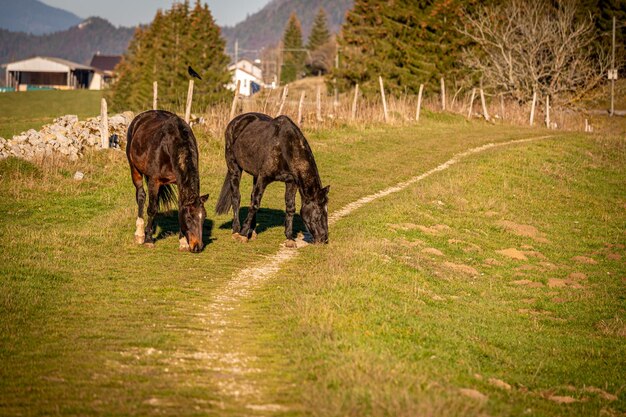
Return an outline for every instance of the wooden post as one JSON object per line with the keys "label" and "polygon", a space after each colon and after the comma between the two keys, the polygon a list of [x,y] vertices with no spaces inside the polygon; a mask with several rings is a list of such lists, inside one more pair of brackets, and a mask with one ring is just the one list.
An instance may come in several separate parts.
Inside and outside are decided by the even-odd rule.
{"label": "wooden post", "polygon": [[269,98],[271,97],[273,89],[268,89],[267,92],[267,94],[265,98],[262,112],[265,113],[266,113],[266,111],[267,103],[269,102]]}
{"label": "wooden post", "polygon": [[323,121],[321,111],[321,87],[317,85],[316,98],[316,118],[318,122],[322,122]]}
{"label": "wooden post", "polygon": [[385,122],[388,122],[388,114],[387,105],[386,101],[384,88],[383,84],[383,80],[381,76],[379,76],[379,81],[383,105],[384,115]]}
{"label": "wooden post", "polygon": [[153,83],[153,110],[157,110],[158,106],[158,83],[159,82],[155,81]]}
{"label": "wooden post", "polygon": [[231,121],[235,116],[235,115],[237,107],[237,102],[239,97],[239,93],[240,85],[241,80],[237,80],[234,97],[233,96],[233,101],[231,106],[230,119]]}
{"label": "wooden post", "polygon": [[424,85],[422,84],[420,84],[420,86],[418,94],[418,99],[416,113],[416,120],[418,123],[420,118],[421,108],[422,98]]}
{"label": "wooden post", "polygon": [[481,87],[480,89],[480,93],[483,115],[486,121],[488,121],[490,120],[486,105],[483,89]]}
{"label": "wooden post", "polygon": [[194,80],[192,78],[189,82],[189,86],[188,91],[186,106],[185,115],[185,119],[184,119],[186,123],[189,123],[191,114],[191,109],[193,97]]}
{"label": "wooden post", "polygon": [[101,98],[101,124],[100,128],[101,138],[101,144],[103,149],[109,148],[109,135],[108,120],[108,116],[107,103],[105,98]]}
{"label": "wooden post", "polygon": [[550,128],[550,108],[549,95],[547,95],[546,98],[546,126],[549,130]]}
{"label": "wooden post", "polygon": [[302,121],[302,113],[305,95],[305,91],[302,91],[301,93],[298,109],[297,125],[301,125]]}
{"label": "wooden post", "polygon": [[468,119],[472,119],[471,118],[473,107],[473,103],[475,98],[476,88],[473,88],[472,91],[470,99],[468,114]]}
{"label": "wooden post", "polygon": [[357,83],[355,87],[354,97],[353,100],[352,107],[351,120],[355,121],[356,116],[358,99],[359,91],[359,84]]}
{"label": "wooden post", "polygon": [[506,119],[505,118],[505,109],[504,102],[503,93],[500,94],[500,98],[501,116],[502,120]]}
{"label": "wooden post", "polygon": [[281,115],[282,113],[285,102],[288,95],[288,87],[286,84],[285,87],[284,86],[283,91],[279,108],[277,116]]}
{"label": "wooden post", "polygon": [[585,119],[584,130],[585,132],[589,132],[589,128],[588,119]]}
{"label": "wooden post", "polygon": [[446,111],[446,101],[445,86],[445,82],[443,77],[442,76],[440,80],[441,86],[441,97],[442,111]]}
{"label": "wooden post", "polygon": [[533,98],[531,107],[530,118],[529,122],[530,126],[533,126],[534,122],[534,116],[536,103],[537,95],[536,91],[534,91],[533,94]]}

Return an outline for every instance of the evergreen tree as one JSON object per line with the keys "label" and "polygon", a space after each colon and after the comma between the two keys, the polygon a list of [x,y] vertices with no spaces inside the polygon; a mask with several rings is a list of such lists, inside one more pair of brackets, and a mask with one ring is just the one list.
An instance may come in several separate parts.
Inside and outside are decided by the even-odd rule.
{"label": "evergreen tree", "polygon": [[288,83],[300,78],[303,72],[306,54],[303,50],[302,30],[300,22],[295,13],[293,13],[288,21],[283,38],[283,64],[281,72],[281,83]]}
{"label": "evergreen tree", "polygon": [[331,39],[330,32],[328,28],[328,24],[327,15],[324,8],[320,8],[316,16],[312,26],[311,33],[308,39],[307,48],[310,51],[315,51]]}
{"label": "evergreen tree", "polygon": [[208,7],[197,0],[192,8],[187,1],[175,4],[170,10],[164,12],[158,11],[153,21],[149,26],[138,29],[118,69],[118,78],[113,88],[111,97],[114,109],[128,109],[141,110],[152,107],[152,83],[157,80],[159,87],[159,107],[172,110],[181,109],[186,99],[189,76],[186,69],[190,65],[201,75],[202,81],[196,79],[194,93],[194,108],[201,112],[208,105],[228,97],[224,86],[231,80],[227,67],[230,58],[224,53],[225,43]]}
{"label": "evergreen tree", "polygon": [[347,15],[339,41],[340,53],[340,67],[332,72],[330,78],[336,78],[340,89],[349,89],[358,82],[365,94],[378,92],[378,75],[383,76],[386,88],[396,93],[410,92],[414,93],[418,91],[420,83],[429,83],[434,87],[438,84],[438,80],[442,75],[449,79],[456,77],[461,69],[459,56],[464,42],[460,35],[454,30],[454,22],[462,5],[466,0],[398,0],[391,2],[376,0],[356,0],[354,7]]}

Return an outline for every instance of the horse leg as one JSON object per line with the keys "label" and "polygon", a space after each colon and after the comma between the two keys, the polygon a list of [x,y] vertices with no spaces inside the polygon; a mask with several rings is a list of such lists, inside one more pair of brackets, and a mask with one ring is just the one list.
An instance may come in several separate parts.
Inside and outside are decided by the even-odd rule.
{"label": "horse leg", "polygon": [[241,197],[239,188],[242,172],[241,168],[235,165],[231,170],[231,166],[229,168],[231,175],[230,179],[232,210],[233,208],[232,234],[239,233],[241,227],[240,224],[239,214],[240,202]]}
{"label": "horse leg", "polygon": [[148,220],[145,229],[145,243],[153,247],[155,240],[153,236],[154,232],[154,219],[158,211],[158,196],[159,186],[158,182],[148,179],[148,188],[149,200],[147,212],[148,216]]}
{"label": "horse leg", "polygon": [[141,173],[133,166],[131,168],[131,175],[133,183],[136,189],[136,200],[138,207],[137,217],[136,222],[136,230],[134,235],[136,243],[143,244],[145,239],[143,213],[146,195],[143,185],[143,177]]}
{"label": "horse leg", "polygon": [[269,182],[262,177],[260,177],[255,179],[252,193],[251,198],[251,203],[246,220],[245,220],[240,233],[244,240],[245,241],[252,237],[252,233],[253,233],[256,226],[256,214],[260,206],[261,199],[266,186]]}
{"label": "horse leg", "polygon": [[291,182],[286,183],[285,196],[286,211],[285,222],[285,235],[287,239],[286,246],[291,247],[296,247],[295,242],[293,238],[293,220],[296,209],[296,192],[298,188],[296,184]]}

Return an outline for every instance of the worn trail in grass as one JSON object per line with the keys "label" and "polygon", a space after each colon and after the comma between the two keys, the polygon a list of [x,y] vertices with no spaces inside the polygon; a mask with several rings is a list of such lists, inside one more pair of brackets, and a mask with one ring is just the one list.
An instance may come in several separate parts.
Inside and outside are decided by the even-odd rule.
{"label": "worn trail in grass", "polygon": [[[204,236],[211,242],[200,256],[177,252],[176,220],[163,216],[159,221],[160,238],[154,251],[133,245],[134,211],[133,193],[124,156],[114,152],[96,154],[85,160],[48,169],[10,160],[0,163],[0,208],[2,241],[0,255],[1,291],[0,358],[5,365],[0,371],[0,412],[9,414],[108,415],[197,415],[302,413],[310,411],[301,394],[303,368],[294,365],[307,362],[285,353],[281,347],[296,346],[307,339],[276,331],[277,316],[288,321],[285,331],[291,332],[292,311],[286,307],[283,314],[276,314],[276,305],[284,306],[281,296],[270,302],[263,296],[223,298],[224,289],[232,288],[240,271],[256,266],[273,255],[282,240],[283,187],[270,185],[259,216],[259,239],[244,246],[231,241],[228,216],[208,217]],[[331,213],[375,190],[380,190],[435,167],[463,150],[493,142],[500,142],[527,137],[537,132],[469,124],[454,118],[443,121],[428,120],[420,126],[359,129],[347,128],[308,134],[324,183],[332,184]],[[200,132],[202,192],[210,191],[213,202],[223,180],[224,166],[221,141]],[[346,240],[344,221],[333,227],[330,247],[307,247],[298,259],[282,264],[288,270],[318,272],[320,255],[344,247],[335,245]],[[77,168],[87,173],[85,181],[78,183],[70,179]],[[245,178],[243,196],[249,193],[251,180]]]}

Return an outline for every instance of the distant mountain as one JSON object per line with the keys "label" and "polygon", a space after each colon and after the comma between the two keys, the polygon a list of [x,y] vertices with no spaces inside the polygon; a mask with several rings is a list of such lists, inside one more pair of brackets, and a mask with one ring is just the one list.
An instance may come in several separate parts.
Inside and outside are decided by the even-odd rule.
{"label": "distant mountain", "polygon": [[329,27],[332,32],[338,32],[344,20],[346,12],[353,7],[354,0],[271,0],[264,8],[233,27],[222,27],[222,33],[227,41],[228,53],[233,54],[235,40],[237,39],[241,50],[240,56],[250,56],[244,50],[258,50],[264,47],[277,44],[282,38],[290,13],[295,12],[302,24],[304,39],[308,38],[315,16],[321,6],[328,14]]}
{"label": "distant mountain", "polygon": [[11,32],[7,30],[0,29],[0,64],[27,58],[38,55],[57,57],[84,64],[88,64],[95,53],[99,52],[104,55],[116,55],[124,53],[136,29],[123,27],[117,28],[106,20],[96,17],[92,17],[66,30],[46,35],[32,35],[21,32]]}
{"label": "distant mountain", "polygon": [[67,11],[49,6],[37,0],[0,0],[0,28],[15,32],[23,32],[38,35],[45,34],[68,29],[72,26],[79,24],[83,19]]}

